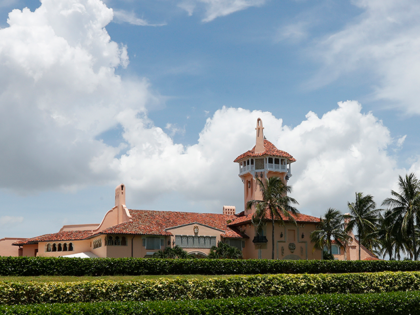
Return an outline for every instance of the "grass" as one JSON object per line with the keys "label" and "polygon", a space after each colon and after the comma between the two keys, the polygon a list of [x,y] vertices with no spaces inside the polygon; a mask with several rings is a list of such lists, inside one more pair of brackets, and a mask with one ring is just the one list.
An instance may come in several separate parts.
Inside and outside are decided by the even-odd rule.
{"label": "grass", "polygon": [[153,275],[131,276],[79,276],[81,277],[73,276],[0,276],[0,282],[65,282],[88,281],[101,280],[124,281],[138,281],[142,280],[165,279],[175,279],[179,278],[186,279],[199,279],[222,278],[227,278],[238,275],[197,275]]}

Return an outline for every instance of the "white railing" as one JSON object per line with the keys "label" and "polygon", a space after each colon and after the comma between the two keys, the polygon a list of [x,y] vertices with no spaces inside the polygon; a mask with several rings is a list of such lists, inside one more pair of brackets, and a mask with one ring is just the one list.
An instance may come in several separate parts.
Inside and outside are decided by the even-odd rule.
{"label": "white railing", "polygon": [[288,170],[287,167],[287,165],[278,164],[274,164],[268,163],[267,165],[267,169],[270,170],[285,172]]}
{"label": "white railing", "polygon": [[255,169],[254,165],[248,165],[240,167],[240,174],[242,174],[250,171],[254,171]]}

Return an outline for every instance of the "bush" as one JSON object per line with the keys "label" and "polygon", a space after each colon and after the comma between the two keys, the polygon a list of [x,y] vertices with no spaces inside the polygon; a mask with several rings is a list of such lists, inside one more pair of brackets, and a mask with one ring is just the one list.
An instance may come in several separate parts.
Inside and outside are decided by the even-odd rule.
{"label": "bush", "polygon": [[420,261],[326,261],[312,260],[308,261],[260,260],[194,259],[154,259],[132,258],[94,258],[96,259],[37,257],[0,257],[0,275],[9,276],[65,275],[74,276],[89,275],[93,276],[112,275],[153,275],[176,274],[213,274],[217,275],[228,274],[256,274],[301,273],[342,273],[365,272],[396,271],[420,271]]}
{"label": "bush", "polygon": [[177,245],[174,248],[168,247],[153,254],[152,258],[158,258],[165,259],[163,258],[178,259],[191,259],[196,258],[192,255],[191,255],[186,251]]}
{"label": "bush", "polygon": [[29,282],[0,282],[0,304],[8,304],[61,303],[113,301],[181,300],[265,296],[309,294],[348,293],[374,293],[400,291],[413,291],[420,290],[420,272],[385,272],[381,273],[335,274],[270,275],[234,276],[228,278],[192,279],[164,279],[133,281],[109,281],[105,280],[70,282],[49,282],[45,283]]}
{"label": "bush", "polygon": [[222,314],[229,315],[233,314],[256,315],[263,314],[267,315],[288,314],[327,314],[366,315],[381,314],[385,315],[402,314],[420,314],[420,292],[397,292],[395,293],[365,294],[347,294],[309,295],[293,296],[244,298],[209,300],[175,301],[141,302],[113,302],[66,304],[45,304],[25,306],[0,306],[0,314],[10,315],[15,314],[23,315],[28,314],[34,315],[53,314],[77,314],[94,315],[98,314],[121,315],[125,314],[140,315],[150,314],[163,315],[177,315]]}
{"label": "bush", "polygon": [[217,245],[218,246],[212,246],[210,250],[210,253],[208,257],[210,259],[242,259],[242,251],[235,247],[231,246],[226,243],[219,241]]}

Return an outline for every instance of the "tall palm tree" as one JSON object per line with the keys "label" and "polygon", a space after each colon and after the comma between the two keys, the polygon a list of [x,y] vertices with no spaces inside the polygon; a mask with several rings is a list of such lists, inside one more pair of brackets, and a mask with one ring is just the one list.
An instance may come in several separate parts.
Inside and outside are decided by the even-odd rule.
{"label": "tall palm tree", "polygon": [[378,214],[380,211],[380,209],[375,209],[376,205],[373,199],[373,196],[369,195],[363,196],[363,193],[359,192],[355,192],[355,202],[348,202],[348,207],[350,211],[350,215],[344,217],[349,220],[346,228],[346,232],[352,231],[357,226],[358,233],[357,237],[359,242],[359,261],[361,258],[361,245],[365,245],[364,242],[366,240],[368,248],[371,235],[376,229],[376,223],[378,219]]}
{"label": "tall palm tree", "polygon": [[274,225],[275,221],[280,221],[280,224],[284,225],[284,217],[295,224],[297,224],[293,216],[299,214],[299,211],[291,205],[299,203],[293,198],[286,195],[291,192],[292,188],[284,183],[279,177],[272,177],[264,180],[257,178],[257,181],[260,187],[262,194],[262,200],[250,200],[247,204],[247,209],[251,209],[254,205],[256,210],[252,218],[253,225],[260,226],[267,220],[271,220],[272,226],[272,259],[274,259]]}
{"label": "tall palm tree", "polygon": [[348,242],[351,238],[345,230],[344,219],[343,215],[337,210],[332,208],[329,208],[315,230],[310,233],[311,241],[315,243],[314,249],[318,249],[323,250],[326,245],[328,249],[331,256],[332,254],[332,241],[335,241],[339,246],[346,247]]}
{"label": "tall palm tree", "polygon": [[395,246],[396,244],[396,230],[399,228],[395,224],[395,218],[391,215],[392,213],[389,209],[383,215],[379,214],[378,218],[378,222],[376,234],[378,242],[379,242],[380,246],[379,254],[383,256],[384,259],[388,253],[390,261],[392,260]]}
{"label": "tall palm tree", "polygon": [[420,182],[412,172],[404,178],[400,176],[398,185],[400,189],[400,192],[391,191],[392,197],[384,200],[382,204],[386,206],[391,210],[393,214],[402,218],[401,227],[401,231],[404,236],[411,235],[411,240],[413,249],[412,250],[414,254],[414,260],[418,259],[416,236],[415,229],[418,224],[420,209]]}

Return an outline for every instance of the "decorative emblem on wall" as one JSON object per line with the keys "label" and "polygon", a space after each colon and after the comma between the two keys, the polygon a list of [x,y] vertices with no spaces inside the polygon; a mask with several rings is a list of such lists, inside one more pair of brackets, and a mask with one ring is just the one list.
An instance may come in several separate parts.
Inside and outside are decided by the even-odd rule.
{"label": "decorative emblem on wall", "polygon": [[199,231],[199,227],[198,226],[194,226],[194,230],[193,228],[194,232],[195,233],[193,234],[198,235]]}
{"label": "decorative emblem on wall", "polygon": [[289,243],[288,248],[289,246],[289,250],[293,253],[296,248],[296,247],[295,243]]}
{"label": "decorative emblem on wall", "polygon": [[281,255],[284,256],[284,248],[282,245],[281,250]]}

